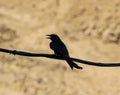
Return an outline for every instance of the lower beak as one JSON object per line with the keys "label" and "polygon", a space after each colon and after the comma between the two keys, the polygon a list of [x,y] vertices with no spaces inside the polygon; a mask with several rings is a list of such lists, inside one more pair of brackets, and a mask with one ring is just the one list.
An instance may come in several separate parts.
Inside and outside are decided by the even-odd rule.
{"label": "lower beak", "polygon": [[45,38],[50,39],[51,38],[50,35],[46,35],[47,37]]}

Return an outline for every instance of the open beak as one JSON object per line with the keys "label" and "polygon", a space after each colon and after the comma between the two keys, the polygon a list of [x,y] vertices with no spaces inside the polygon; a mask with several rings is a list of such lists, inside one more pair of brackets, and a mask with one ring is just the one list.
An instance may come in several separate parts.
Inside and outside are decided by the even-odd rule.
{"label": "open beak", "polygon": [[49,39],[51,38],[51,35],[46,35],[48,40]]}

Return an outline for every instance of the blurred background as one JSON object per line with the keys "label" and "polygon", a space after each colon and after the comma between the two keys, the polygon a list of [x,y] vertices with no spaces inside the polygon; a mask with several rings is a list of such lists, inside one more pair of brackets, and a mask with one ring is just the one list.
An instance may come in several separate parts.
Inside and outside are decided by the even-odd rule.
{"label": "blurred background", "polygon": [[[71,57],[74,57],[86,60],[97,62],[120,62],[120,0],[58,0],[1,0],[0,3],[0,47],[3,48],[15,50],[21,50],[30,52],[41,53],[54,53],[49,47],[50,40],[46,39],[46,35],[49,34],[54,33],[60,36],[65,43],[69,51]],[[97,67],[85,65],[78,63],[78,65],[82,66],[84,70],[78,70],[74,69],[73,72],[65,61],[43,58],[31,58],[19,56],[15,56],[0,52],[0,95],[120,95],[120,77],[119,73],[120,71],[120,67]]]}

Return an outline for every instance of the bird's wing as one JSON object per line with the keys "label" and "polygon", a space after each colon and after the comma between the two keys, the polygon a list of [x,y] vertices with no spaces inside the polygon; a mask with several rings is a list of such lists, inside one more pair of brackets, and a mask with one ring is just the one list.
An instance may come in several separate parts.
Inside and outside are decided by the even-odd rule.
{"label": "bird's wing", "polygon": [[53,50],[61,55],[65,56],[69,56],[68,50],[67,49],[65,45],[63,44],[65,43],[59,42],[54,42],[50,44],[51,49]]}

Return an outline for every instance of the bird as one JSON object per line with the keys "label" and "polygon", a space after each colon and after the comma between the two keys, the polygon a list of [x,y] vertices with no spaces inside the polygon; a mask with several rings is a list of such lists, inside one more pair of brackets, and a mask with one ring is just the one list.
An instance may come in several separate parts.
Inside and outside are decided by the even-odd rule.
{"label": "bird", "polygon": [[58,56],[59,56],[65,59],[68,64],[73,71],[73,68],[80,69],[81,69],[83,68],[79,66],[70,59],[69,53],[67,48],[63,41],[60,39],[58,35],[54,34],[49,34],[51,35],[47,35],[47,38],[51,40],[50,44],[50,48],[53,50],[55,55]]}

